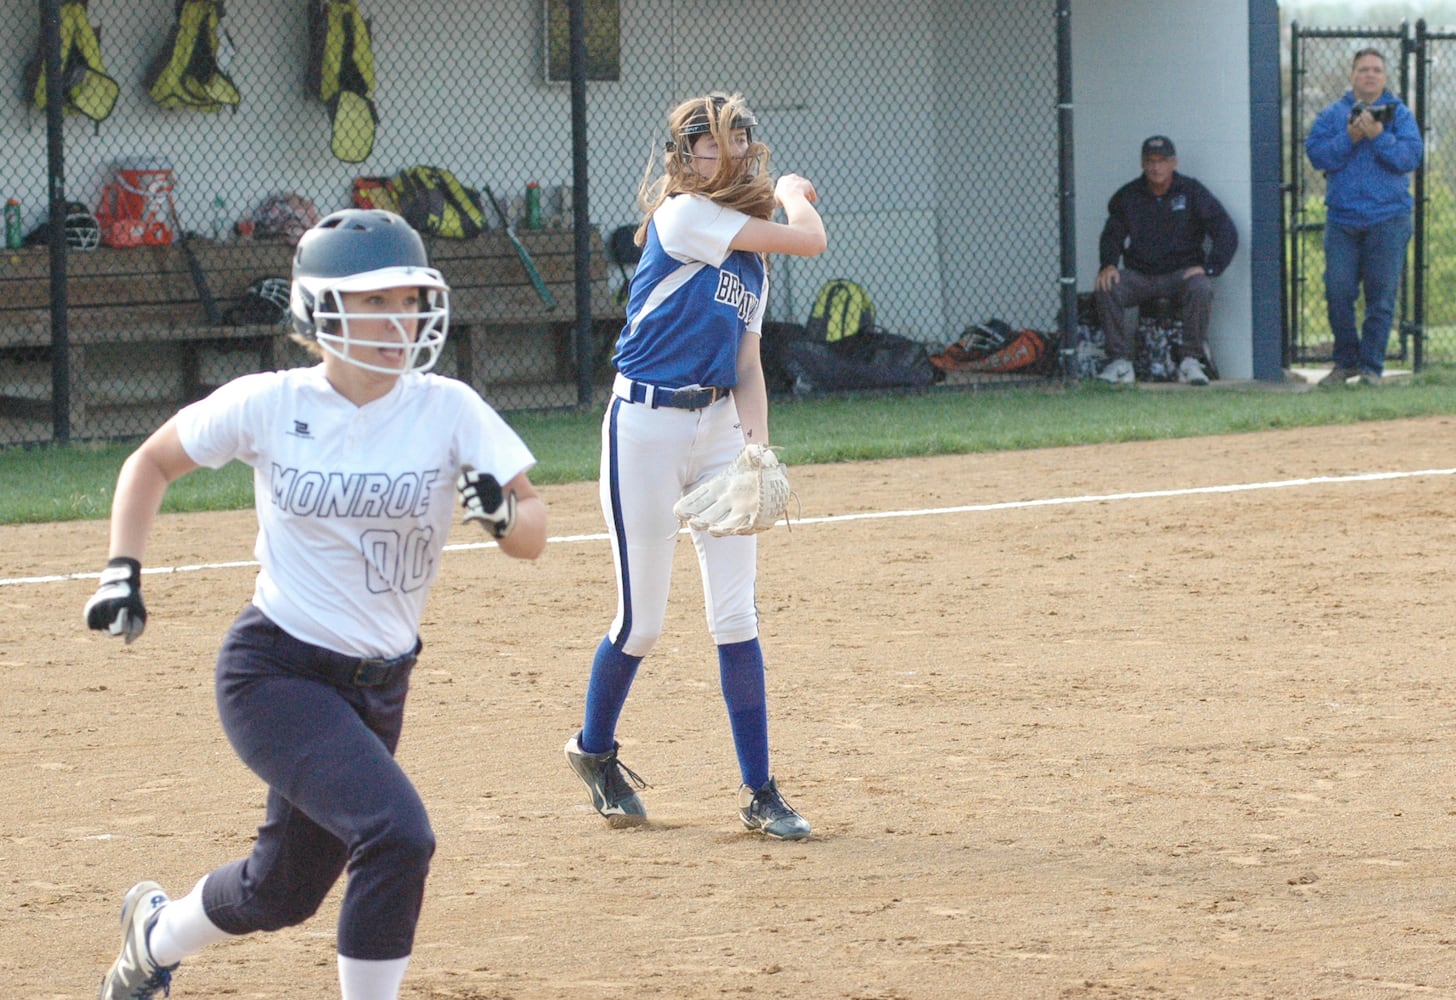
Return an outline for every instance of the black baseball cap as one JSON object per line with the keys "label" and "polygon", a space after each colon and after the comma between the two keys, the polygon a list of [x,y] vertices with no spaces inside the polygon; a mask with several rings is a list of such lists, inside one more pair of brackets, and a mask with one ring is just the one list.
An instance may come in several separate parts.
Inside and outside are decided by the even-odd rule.
{"label": "black baseball cap", "polygon": [[1168,137],[1161,135],[1155,135],[1146,139],[1142,144],[1141,153],[1143,157],[1152,155],[1172,158],[1176,156],[1176,150],[1174,144]]}

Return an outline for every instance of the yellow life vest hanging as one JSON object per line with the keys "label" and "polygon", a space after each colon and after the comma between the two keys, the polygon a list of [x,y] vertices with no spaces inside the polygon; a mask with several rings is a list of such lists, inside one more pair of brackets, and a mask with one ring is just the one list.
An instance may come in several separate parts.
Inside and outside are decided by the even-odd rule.
{"label": "yellow life vest hanging", "polygon": [[178,0],[175,22],[163,51],[153,60],[143,81],[148,93],[159,106],[169,109],[188,108],[211,113],[230,106],[236,111],[241,95],[232,80],[219,64],[220,42],[228,42],[228,36],[219,24],[224,12],[221,0]]}
{"label": "yellow life vest hanging", "polygon": [[358,163],[368,158],[374,145],[378,122],[377,112],[373,99],[375,79],[370,26],[358,9],[357,0],[323,0],[317,7],[311,7],[309,21],[310,34],[309,89],[326,102],[331,126],[331,152],[343,162]]}
{"label": "yellow life vest hanging", "polygon": [[[60,40],[64,110],[70,113],[79,113],[99,124],[111,114],[119,94],[119,84],[106,73],[101,54],[99,36],[88,19],[86,0],[67,0],[60,5]],[[46,85],[44,37],[26,70],[26,85],[35,107],[43,110],[46,106]]]}

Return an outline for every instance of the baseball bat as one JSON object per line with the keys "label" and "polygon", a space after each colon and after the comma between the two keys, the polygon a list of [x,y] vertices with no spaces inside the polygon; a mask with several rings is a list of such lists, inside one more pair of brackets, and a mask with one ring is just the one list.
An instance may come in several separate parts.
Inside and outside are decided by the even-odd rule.
{"label": "baseball bat", "polygon": [[485,185],[485,196],[490,203],[506,235],[515,249],[516,254],[535,289],[548,311],[555,311],[557,304],[553,295],[547,287],[529,253],[514,232],[508,221],[505,213],[488,185]]}
{"label": "baseball bat", "polygon": [[183,229],[172,196],[168,194],[167,199],[168,209],[174,232],[174,239],[181,249],[209,325],[216,326],[222,325],[222,317],[204,271],[191,245],[190,234]]}

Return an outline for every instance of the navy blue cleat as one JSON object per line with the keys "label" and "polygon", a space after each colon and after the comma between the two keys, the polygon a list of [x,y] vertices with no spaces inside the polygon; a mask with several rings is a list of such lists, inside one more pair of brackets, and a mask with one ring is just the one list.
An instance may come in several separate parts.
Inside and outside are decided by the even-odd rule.
{"label": "navy blue cleat", "polygon": [[771,777],[761,788],[754,790],[745,785],[739,788],[739,815],[748,830],[761,833],[774,839],[797,840],[807,838],[811,832],[811,825],[796,810],[785,801],[777,787],[775,779]]}
{"label": "navy blue cleat", "polygon": [[650,787],[641,777],[621,763],[618,758],[618,744],[614,743],[611,749],[602,753],[592,754],[581,750],[579,733],[569,739],[564,748],[567,761],[589,789],[593,807],[615,827],[639,826],[647,821],[645,809],[633,785],[638,789]]}

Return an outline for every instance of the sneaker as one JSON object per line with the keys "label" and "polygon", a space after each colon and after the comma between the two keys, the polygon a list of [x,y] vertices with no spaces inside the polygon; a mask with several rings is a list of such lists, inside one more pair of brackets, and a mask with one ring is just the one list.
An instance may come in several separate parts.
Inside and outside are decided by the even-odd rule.
{"label": "sneaker", "polygon": [[1135,373],[1132,363],[1125,359],[1115,359],[1107,364],[1096,377],[1101,380],[1110,384],[1132,384],[1135,380]]}
{"label": "sneaker", "polygon": [[1184,358],[1179,365],[1178,373],[1179,381],[1192,386],[1204,386],[1209,384],[1209,378],[1201,362],[1198,358],[1190,356]]}
{"label": "sneaker", "polygon": [[770,778],[768,782],[756,791],[743,784],[739,790],[739,816],[748,830],[762,833],[774,839],[799,840],[808,837],[811,832],[810,824],[785,801],[778,790],[775,779]]}
{"label": "sneaker", "polygon": [[1336,366],[1330,372],[1319,381],[1318,385],[1322,387],[1332,387],[1345,385],[1349,379],[1353,378],[1360,374],[1359,369]]}
{"label": "sneaker", "polygon": [[99,991],[99,1000],[149,1000],[160,992],[165,996],[170,994],[171,973],[178,966],[158,967],[151,959],[147,939],[161,909],[170,901],[158,884],[151,881],[141,881],[126,893],[121,913],[123,944],[120,955],[102,980]]}
{"label": "sneaker", "polygon": [[650,787],[641,777],[620,762],[618,758],[619,745],[614,743],[610,751],[598,754],[587,753],[581,749],[579,732],[567,741],[564,750],[567,761],[590,790],[593,807],[615,826],[636,826],[646,822],[646,814],[642,802],[629,781],[640,789]]}
{"label": "sneaker", "polygon": [[1378,387],[1383,383],[1383,378],[1381,373],[1368,370],[1361,370],[1358,380],[1361,386]]}

